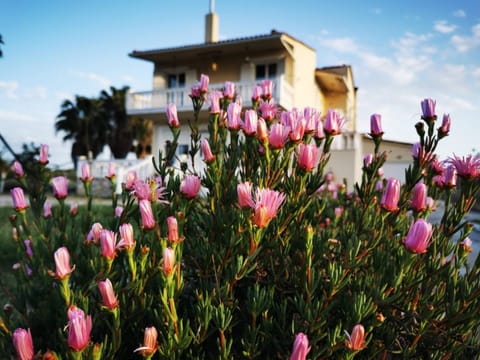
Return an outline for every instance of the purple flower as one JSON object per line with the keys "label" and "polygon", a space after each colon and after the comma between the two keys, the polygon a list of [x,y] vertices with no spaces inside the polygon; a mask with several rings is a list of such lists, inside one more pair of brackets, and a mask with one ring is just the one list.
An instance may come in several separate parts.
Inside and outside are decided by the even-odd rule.
{"label": "purple flower", "polygon": [[423,116],[421,117],[427,120],[428,119],[434,119],[436,118],[435,109],[436,102],[430,98],[426,98],[428,99],[424,99],[421,103],[421,105]]}
{"label": "purple flower", "polygon": [[407,249],[413,252],[418,254],[425,253],[429,245],[429,242],[433,232],[432,224],[428,223],[424,220],[420,218],[416,222],[412,224],[409,230],[404,244]]}

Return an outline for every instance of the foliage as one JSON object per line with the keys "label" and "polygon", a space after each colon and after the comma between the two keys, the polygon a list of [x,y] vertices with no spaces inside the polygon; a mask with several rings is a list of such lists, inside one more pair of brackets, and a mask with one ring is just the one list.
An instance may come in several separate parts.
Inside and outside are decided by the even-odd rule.
{"label": "foliage", "polygon": [[[89,202],[84,216],[72,215],[61,196],[50,218],[38,213],[28,217],[19,205],[11,221],[19,237],[12,239],[20,250],[15,287],[8,290],[10,307],[1,319],[0,353],[13,354],[12,335],[14,328],[30,328],[36,352],[56,351],[56,358],[125,359],[140,358],[183,359],[287,359],[298,334],[294,354],[300,354],[303,345],[309,359],[394,358],[473,358],[479,354],[478,311],[480,304],[480,259],[468,260],[470,224],[464,220],[479,190],[480,158],[453,158],[449,164],[440,164],[434,154],[440,139],[449,133],[444,128],[435,133],[436,115],[426,111],[416,129],[420,140],[403,184],[383,178],[381,168],[388,155],[381,151],[382,131],[378,122],[372,134],[376,152],[365,157],[362,180],[352,193],[325,173],[331,143],[340,131],[334,112],[321,121],[318,113],[293,109],[264,124],[257,116],[266,97],[254,111],[245,110],[241,124],[234,121],[233,102],[227,96],[210,105],[209,137],[201,144],[206,166],[194,162],[201,143],[196,122],[206,94],[195,87],[192,92],[195,119],[189,124],[192,131],[191,168],[181,171],[169,167],[181,129],[171,117],[172,146],[167,154],[158,153],[156,179],[139,180],[129,173],[120,198],[113,197],[112,215],[101,221],[102,231],[95,235],[93,224],[99,220],[93,215],[88,168],[82,176]],[[85,347],[69,338],[73,331],[71,305],[92,316],[92,328]],[[417,191],[421,182],[427,185],[428,197],[446,203],[440,223],[428,224],[433,202]],[[54,260],[54,253],[66,246],[72,259],[62,262]],[[112,283],[110,298],[105,297],[98,285],[107,279]],[[281,124],[289,123],[284,140],[274,139]],[[426,219],[425,231],[412,231],[412,222],[424,224]],[[124,232],[124,224],[132,224],[134,239]],[[462,179],[462,187],[455,187],[454,169]],[[117,199],[123,211],[113,217]],[[33,253],[27,250],[24,240],[29,239]],[[112,190],[119,179],[111,176]]]}

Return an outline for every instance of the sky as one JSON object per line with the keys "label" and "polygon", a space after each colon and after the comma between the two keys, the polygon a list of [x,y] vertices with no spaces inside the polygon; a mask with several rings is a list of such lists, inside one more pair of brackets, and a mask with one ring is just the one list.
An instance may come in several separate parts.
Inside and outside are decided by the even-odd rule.
{"label": "sky", "polygon": [[[414,127],[421,114],[420,101],[428,97],[436,100],[438,116],[449,113],[452,120],[451,134],[440,143],[438,153],[442,160],[455,154],[462,156],[480,151],[480,0],[439,1],[435,0],[371,1],[266,0],[258,1],[216,0],[214,6],[219,19],[220,40],[271,33],[272,28],[287,33],[317,50],[317,67],[347,64],[352,66],[355,84],[358,88],[357,101],[357,127],[360,132],[369,132],[371,113],[381,114],[385,139],[418,142]],[[128,85],[134,91],[152,90],[153,65],[149,62],[131,58],[127,55],[134,50],[147,50],[203,43],[205,16],[209,12],[210,0],[103,0],[66,1],[62,0],[1,0],[0,5],[0,33],[5,44],[0,45],[4,55],[0,60],[0,133],[18,153],[24,143],[50,144],[50,162],[53,167],[68,168],[72,166],[70,159],[70,142],[62,142],[63,133],[55,134],[54,124],[64,99],[74,99],[75,95],[98,96],[101,90]],[[8,159],[8,155],[0,143],[1,156]]]}

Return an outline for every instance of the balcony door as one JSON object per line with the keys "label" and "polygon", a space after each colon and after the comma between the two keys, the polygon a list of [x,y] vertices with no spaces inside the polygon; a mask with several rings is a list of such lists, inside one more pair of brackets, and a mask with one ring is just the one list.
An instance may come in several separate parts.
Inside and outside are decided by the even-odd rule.
{"label": "balcony door", "polygon": [[167,79],[167,85],[168,89],[167,94],[167,104],[174,102],[178,107],[176,108],[184,106],[184,93],[185,87],[186,77],[184,72],[180,73],[176,73],[168,74]]}
{"label": "balcony door", "polygon": [[260,81],[258,80],[263,80],[268,79],[272,80],[277,77],[278,73],[278,67],[277,63],[257,63],[255,67],[255,80]]}

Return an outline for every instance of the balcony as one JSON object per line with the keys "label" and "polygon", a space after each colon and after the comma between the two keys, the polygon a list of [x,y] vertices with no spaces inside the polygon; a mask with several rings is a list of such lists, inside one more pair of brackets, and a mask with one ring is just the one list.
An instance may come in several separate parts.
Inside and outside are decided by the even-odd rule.
{"label": "balcony", "polygon": [[[130,115],[135,115],[159,113],[165,112],[166,106],[170,103],[174,102],[177,106],[179,112],[192,110],[192,104],[189,95],[191,87],[168,89],[155,89],[151,91],[137,92],[129,93],[127,97],[127,113]],[[274,79],[273,96],[277,104],[286,109],[293,107],[294,101],[293,97],[294,93],[290,84],[281,76]],[[241,97],[243,102],[244,107],[251,107],[251,98],[254,88],[259,82],[235,82],[236,95]],[[215,84],[210,84],[209,88],[219,90],[223,89],[224,83],[219,83]]]}

